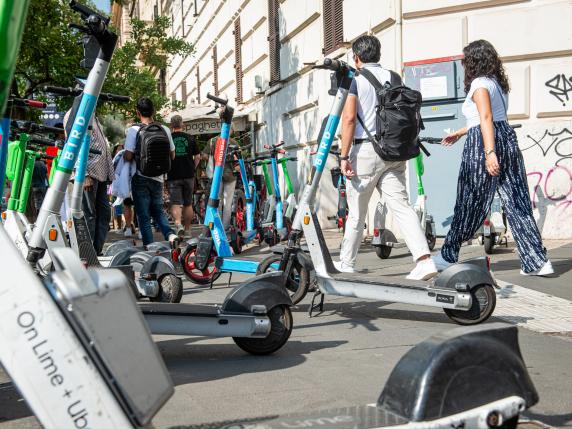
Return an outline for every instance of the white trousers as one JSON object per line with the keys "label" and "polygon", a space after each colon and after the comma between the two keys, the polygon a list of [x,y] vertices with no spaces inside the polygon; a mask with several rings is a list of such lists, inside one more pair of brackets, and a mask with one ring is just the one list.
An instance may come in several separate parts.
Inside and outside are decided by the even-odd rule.
{"label": "white trousers", "polygon": [[[219,212],[221,215],[223,225],[226,231],[230,225],[231,218],[232,212],[232,206],[235,188],[236,186],[236,180],[230,182],[223,182],[221,188],[219,196],[220,201],[219,204]],[[222,204],[222,210],[220,209]]]}
{"label": "white trousers", "polygon": [[406,180],[405,175],[406,161],[390,162],[382,160],[375,151],[372,144],[368,142],[352,146],[349,157],[355,175],[347,184],[347,198],[349,212],[340,255],[340,259],[344,264],[354,267],[360,244],[362,240],[365,220],[369,204],[373,191],[377,187],[397,223],[405,241],[415,261],[422,256],[430,254],[425,236],[421,227],[419,219],[409,202],[406,187]]}

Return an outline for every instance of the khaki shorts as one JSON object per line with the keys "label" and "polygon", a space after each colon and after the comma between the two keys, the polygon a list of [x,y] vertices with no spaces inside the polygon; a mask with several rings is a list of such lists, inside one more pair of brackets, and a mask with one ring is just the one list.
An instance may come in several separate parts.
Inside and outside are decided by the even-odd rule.
{"label": "khaki shorts", "polygon": [[171,180],[167,181],[167,184],[170,196],[170,201],[171,205],[179,205],[188,206],[192,205],[193,195],[194,194],[195,178],[193,178]]}

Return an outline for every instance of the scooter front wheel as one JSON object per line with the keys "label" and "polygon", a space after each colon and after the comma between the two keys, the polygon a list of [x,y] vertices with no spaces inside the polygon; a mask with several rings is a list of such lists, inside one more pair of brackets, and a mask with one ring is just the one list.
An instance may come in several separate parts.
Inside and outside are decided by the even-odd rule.
{"label": "scooter front wheel", "polygon": [[392,249],[392,247],[384,245],[380,245],[375,247],[375,251],[377,256],[382,259],[386,259],[390,256]]}
{"label": "scooter front wheel", "polygon": [[461,325],[475,325],[483,322],[491,316],[496,306],[496,293],[493,286],[489,284],[482,284],[476,286],[470,291],[472,300],[471,308],[467,310],[444,309],[445,314],[453,321]]}
{"label": "scooter front wheel", "polygon": [[182,300],[183,289],[182,280],[177,276],[173,274],[165,274],[158,280],[159,286],[159,294],[155,297],[149,297],[150,301],[155,302],[178,303]]}
{"label": "scooter front wheel", "polygon": [[196,284],[204,285],[216,281],[220,275],[220,274],[214,265],[216,255],[211,252],[206,268],[200,271],[195,265],[194,259],[196,255],[197,247],[196,245],[189,245],[181,255],[181,264],[185,274],[190,281]]}
{"label": "scooter front wheel", "polygon": [[268,335],[264,338],[255,338],[233,337],[234,342],[243,350],[251,354],[258,355],[265,355],[270,354],[280,349],[288,340],[291,334],[293,325],[293,320],[291,311],[289,307],[285,305],[278,305],[269,310],[267,314],[270,320],[271,329]]}
{"label": "scooter front wheel", "polygon": [[[289,293],[293,304],[299,303],[307,294],[310,284],[310,272],[300,264],[298,260],[294,259],[291,270],[287,278],[285,286]],[[276,255],[272,255],[264,259],[257,268],[257,274],[261,274],[276,271],[272,266],[275,264],[279,266],[282,256],[277,254]]]}

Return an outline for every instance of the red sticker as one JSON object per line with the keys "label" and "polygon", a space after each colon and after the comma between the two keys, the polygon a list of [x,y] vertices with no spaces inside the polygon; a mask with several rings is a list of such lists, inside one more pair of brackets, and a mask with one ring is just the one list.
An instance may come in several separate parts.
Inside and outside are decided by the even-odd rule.
{"label": "red sticker", "polygon": [[214,158],[214,165],[217,166],[223,166],[224,164],[224,157],[226,150],[227,141],[226,140],[219,137],[217,140],[215,149]]}

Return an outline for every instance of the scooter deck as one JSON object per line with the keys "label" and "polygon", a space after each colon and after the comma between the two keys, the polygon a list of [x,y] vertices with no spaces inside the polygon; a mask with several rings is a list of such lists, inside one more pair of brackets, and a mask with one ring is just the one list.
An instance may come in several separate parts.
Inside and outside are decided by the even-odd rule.
{"label": "scooter deck", "polygon": [[260,263],[260,261],[244,258],[233,256],[227,256],[223,257],[217,257],[215,263],[216,268],[221,272],[246,273],[244,274],[255,274]]}
{"label": "scooter deck", "polygon": [[370,272],[342,273],[329,273],[332,278],[336,281],[365,283],[365,284],[395,287],[420,290],[425,290],[433,285],[432,281],[407,280],[402,277],[383,275],[376,271]]}
{"label": "scooter deck", "polygon": [[302,428],[317,426],[340,429],[365,429],[396,426],[408,424],[408,420],[379,408],[373,405],[357,406],[325,410],[301,414],[295,414],[279,416],[271,416],[255,418],[251,420],[241,420],[218,422],[185,426],[180,426],[181,429],[203,429],[244,428],[248,427],[269,429]]}
{"label": "scooter deck", "polygon": [[138,303],[140,309],[144,315],[157,316],[165,315],[172,316],[181,316],[186,317],[190,315],[201,317],[218,317],[221,313],[220,307],[213,305],[184,304],[168,303]]}

